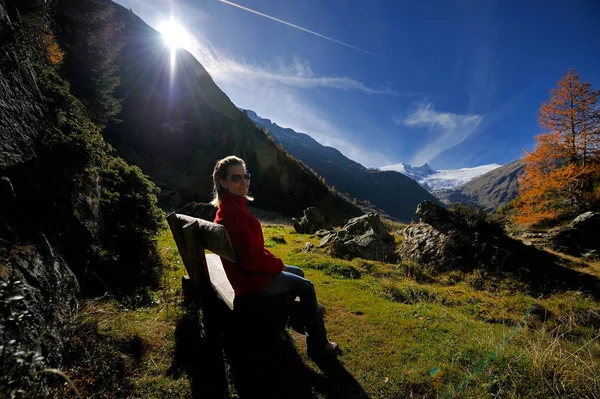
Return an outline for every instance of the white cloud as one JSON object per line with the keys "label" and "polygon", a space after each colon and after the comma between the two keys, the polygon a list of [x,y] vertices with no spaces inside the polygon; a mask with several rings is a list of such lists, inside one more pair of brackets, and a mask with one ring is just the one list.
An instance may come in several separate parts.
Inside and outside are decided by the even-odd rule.
{"label": "white cloud", "polygon": [[424,104],[420,104],[419,108],[403,120],[401,121],[408,126],[425,126],[433,128],[437,127],[446,130],[452,130],[458,127],[477,127],[482,119],[482,115],[476,115],[466,114],[466,115],[436,111],[432,103],[428,103]]}
{"label": "white cloud", "polygon": [[398,124],[402,124],[410,127],[424,127],[437,134],[435,138],[418,151],[413,157],[410,163],[414,165],[420,165],[432,160],[444,151],[462,142],[474,133],[480,125],[483,120],[483,115],[471,114],[460,114],[435,111],[433,103],[422,103],[414,112],[403,118],[397,116],[393,116],[394,121]]}
{"label": "white cloud", "polygon": [[356,90],[371,94],[400,95],[395,91],[388,88],[372,88],[358,81],[348,77],[320,76],[314,73],[309,62],[296,57],[288,61],[279,60],[274,66],[266,66],[248,63],[237,59],[213,48],[206,44],[196,40],[196,45],[190,50],[209,72],[216,81],[228,81],[242,79],[252,79],[276,82],[288,86],[302,88],[313,88],[320,87],[344,90]]}

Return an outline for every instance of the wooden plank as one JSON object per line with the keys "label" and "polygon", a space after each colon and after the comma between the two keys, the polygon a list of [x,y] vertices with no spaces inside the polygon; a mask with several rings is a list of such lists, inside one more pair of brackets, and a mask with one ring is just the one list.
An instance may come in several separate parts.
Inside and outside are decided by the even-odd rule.
{"label": "wooden plank", "polygon": [[234,308],[234,291],[227,277],[220,258],[217,254],[208,254],[206,257],[210,280],[217,294],[232,311]]}
{"label": "wooden plank", "polygon": [[195,218],[184,215],[177,214],[178,219],[187,223],[183,228],[192,223],[197,223],[199,230],[199,241],[204,248],[216,254],[233,262],[236,262],[235,253],[224,226],[207,221],[199,218]]}
{"label": "wooden plank", "polygon": [[[225,228],[221,225],[209,222],[202,219],[179,214],[170,214],[167,218],[177,245],[189,275],[199,289],[200,296],[216,294],[232,311],[234,307],[234,292],[224,270],[220,257],[228,259],[235,262],[235,255]],[[215,254],[204,255],[204,249],[209,250]],[[204,292],[208,290],[213,293]]]}
{"label": "wooden plank", "polygon": [[195,283],[197,279],[194,277],[194,271],[191,266],[191,262],[188,257],[188,251],[186,246],[185,239],[182,228],[184,224],[182,221],[181,217],[186,215],[179,215],[175,213],[171,213],[165,218],[168,222],[171,231],[179,253],[181,257],[188,274]]}
{"label": "wooden plank", "polygon": [[210,284],[208,272],[205,258],[204,249],[201,245],[199,237],[199,225],[195,222],[187,223],[183,228],[183,233],[189,267],[190,276],[200,291],[201,301],[204,301],[203,296],[211,295],[212,288]]}

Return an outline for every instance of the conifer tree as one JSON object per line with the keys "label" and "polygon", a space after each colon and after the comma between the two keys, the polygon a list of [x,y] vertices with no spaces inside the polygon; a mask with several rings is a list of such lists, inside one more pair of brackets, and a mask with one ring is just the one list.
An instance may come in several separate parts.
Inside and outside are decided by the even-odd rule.
{"label": "conifer tree", "polygon": [[597,207],[600,200],[600,120],[599,100],[600,90],[594,90],[589,82],[581,82],[578,73],[571,69],[558,83],[558,87],[550,91],[551,98],[542,105],[538,114],[538,121],[544,132],[536,137],[537,142],[534,151],[526,153],[523,159],[526,165],[525,170],[520,180],[520,195],[517,201],[517,210],[516,221],[525,224],[534,224],[574,212]]}
{"label": "conifer tree", "polygon": [[92,120],[101,127],[105,126],[108,122],[115,120],[121,109],[120,101],[114,97],[115,88],[121,83],[117,75],[118,67],[116,59],[123,45],[115,40],[118,30],[122,27],[113,19],[115,8],[110,2],[99,0],[59,0],[57,6],[57,21],[60,28],[60,44],[66,55],[61,71],[71,84],[71,91],[85,106]]}

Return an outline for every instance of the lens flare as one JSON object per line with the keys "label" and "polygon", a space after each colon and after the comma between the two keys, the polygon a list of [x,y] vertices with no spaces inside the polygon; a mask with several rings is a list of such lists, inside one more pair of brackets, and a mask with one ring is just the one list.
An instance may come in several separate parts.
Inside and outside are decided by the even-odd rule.
{"label": "lens flare", "polygon": [[189,47],[191,43],[191,36],[181,24],[177,23],[174,19],[170,19],[170,20],[163,23],[159,26],[158,30],[163,35],[163,39],[170,49],[183,48]]}

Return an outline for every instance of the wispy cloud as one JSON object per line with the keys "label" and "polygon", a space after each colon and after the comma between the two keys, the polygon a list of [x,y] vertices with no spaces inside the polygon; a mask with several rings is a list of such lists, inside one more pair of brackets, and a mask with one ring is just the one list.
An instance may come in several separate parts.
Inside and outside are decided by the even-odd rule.
{"label": "wispy cloud", "polygon": [[287,127],[299,132],[308,134],[322,145],[334,147],[351,159],[367,167],[377,166],[390,163],[389,159],[379,152],[360,144],[359,136],[350,129],[346,129],[339,126],[331,120],[323,109],[307,100],[298,89],[271,82],[266,84],[260,81],[252,80],[239,80],[221,83],[223,89],[239,107],[252,109],[261,117],[268,118],[282,127]]}
{"label": "wispy cloud", "polygon": [[348,77],[320,76],[314,73],[310,63],[297,57],[287,61],[281,60],[273,66],[253,64],[240,60],[202,43],[198,42],[190,50],[202,63],[216,81],[228,81],[240,79],[252,79],[276,82],[284,85],[301,88],[314,88],[319,87],[343,90],[354,90],[372,94],[399,96],[404,95],[390,88],[378,88],[370,87],[359,81]]}
{"label": "wispy cloud", "polygon": [[332,38],[316,32],[277,18],[240,5],[226,0],[218,0],[221,2],[238,8],[249,12],[269,19],[288,26],[295,28],[314,35],[325,39],[342,45],[353,49],[369,55],[378,56],[373,53],[360,48],[338,40]]}
{"label": "wispy cloud", "polygon": [[348,77],[325,77],[316,75],[308,62],[296,57],[288,61],[282,60],[269,67],[252,64],[239,60],[198,40],[191,52],[201,62],[217,83],[228,95],[237,106],[254,110],[260,116],[271,119],[281,126],[288,127],[298,132],[306,133],[323,145],[334,147],[351,159],[368,167],[389,163],[388,159],[381,153],[357,144],[358,140],[352,133],[337,126],[317,107],[311,104],[301,90],[320,87],[343,90],[356,90],[371,94],[401,95],[390,89],[374,89]]}
{"label": "wispy cloud", "polygon": [[426,128],[435,134],[435,138],[418,151],[413,157],[410,163],[414,165],[420,165],[432,160],[444,151],[462,142],[474,133],[480,125],[484,118],[484,115],[470,114],[460,114],[436,111],[432,103],[421,103],[414,112],[403,118],[396,115],[392,117],[396,123],[411,127],[419,127]]}

